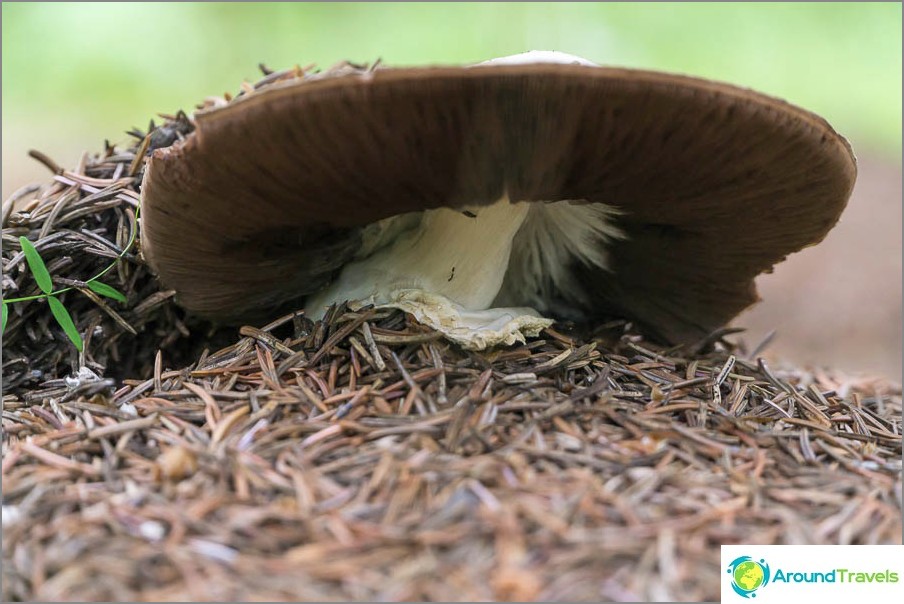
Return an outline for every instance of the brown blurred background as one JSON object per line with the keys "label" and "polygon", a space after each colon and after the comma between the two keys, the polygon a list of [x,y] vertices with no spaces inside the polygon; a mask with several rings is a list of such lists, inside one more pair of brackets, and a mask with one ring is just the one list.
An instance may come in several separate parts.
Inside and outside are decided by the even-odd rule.
{"label": "brown blurred background", "polygon": [[777,333],[765,356],[820,366],[831,366],[853,372],[875,373],[901,381],[902,317],[902,166],[889,158],[866,153],[858,156],[858,178],[850,201],[839,223],[822,243],[791,256],[772,273],[758,278],[758,289],[763,300],[736,319],[734,324],[749,329],[742,338],[753,348],[774,329]]}
{"label": "brown blurred background", "polygon": [[851,142],[859,158],[860,174],[852,199],[841,221],[822,244],[794,255],[758,282],[764,301],[737,319],[736,324],[750,328],[742,337],[751,349],[772,329],[778,332],[767,352],[774,359],[901,378],[901,70],[901,3],[435,3],[26,3],[2,4],[2,192],[4,199],[21,185],[48,177],[47,170],[26,156],[28,149],[40,149],[64,166],[75,166],[82,152],[101,150],[104,140],[125,141],[124,131],[135,125],[143,128],[157,112],[191,107],[206,96],[236,90],[243,79],[256,80],[260,60],[274,68],[313,63],[327,66],[340,60],[370,61],[380,56],[388,64],[468,63],[533,49],[553,49],[580,55],[602,64],[665,70],[726,81],[778,96],[825,116]]}

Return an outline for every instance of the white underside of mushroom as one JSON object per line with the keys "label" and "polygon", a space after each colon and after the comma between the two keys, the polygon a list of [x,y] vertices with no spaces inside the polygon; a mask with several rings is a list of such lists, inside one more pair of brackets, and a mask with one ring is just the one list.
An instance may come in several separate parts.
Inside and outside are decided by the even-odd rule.
{"label": "white underside of mushroom", "polygon": [[399,308],[468,349],[483,349],[497,345],[509,345],[537,335],[554,321],[539,314],[549,307],[548,300],[554,293],[560,300],[580,303],[582,286],[574,281],[567,266],[574,260],[601,267],[606,267],[605,243],[620,234],[610,221],[615,212],[603,204],[569,203],[512,203],[503,198],[492,205],[453,209],[443,208],[385,219],[365,229],[363,245],[357,260],[346,266],[333,284],[308,300],[306,312],[316,320],[333,303],[349,301],[353,308],[371,304],[381,307]]}

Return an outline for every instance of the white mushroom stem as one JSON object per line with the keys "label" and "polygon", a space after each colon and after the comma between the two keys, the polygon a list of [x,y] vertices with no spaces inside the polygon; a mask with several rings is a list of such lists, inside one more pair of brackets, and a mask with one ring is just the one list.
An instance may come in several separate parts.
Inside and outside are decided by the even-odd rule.
{"label": "white mushroom stem", "polygon": [[[389,290],[406,289],[422,289],[447,297],[450,301],[469,309],[488,308],[499,291],[509,260],[513,239],[527,216],[529,203],[512,204],[504,200],[489,206],[454,209],[443,208],[424,212],[419,227],[398,236],[391,246],[385,247],[364,261],[351,264],[343,270],[341,277],[332,287],[353,299],[365,300],[372,298],[378,303],[388,302],[380,296]],[[326,298],[335,299],[329,292]]]}
{"label": "white mushroom stem", "polygon": [[491,205],[458,209],[442,208],[383,220],[367,229],[359,258],[345,267],[336,282],[307,301],[307,313],[314,319],[321,317],[330,304],[350,301],[355,308],[368,304],[402,309],[465,347],[473,349],[525,341],[553,323],[533,308],[522,306],[491,307],[495,304],[526,305],[547,311],[549,299],[557,295],[562,301],[580,301],[582,287],[575,283],[568,268],[572,261],[606,267],[605,243],[621,234],[610,222],[615,212],[605,204],[547,203],[511,203],[505,198]]}
{"label": "white mushroom stem", "polygon": [[311,316],[320,316],[330,304],[347,300],[401,308],[467,347],[481,348],[498,343],[511,343],[524,340],[524,335],[534,335],[552,322],[530,308],[500,308],[488,310],[501,289],[511,255],[513,240],[529,213],[530,203],[512,203],[504,199],[490,206],[453,209],[443,208],[424,212],[418,227],[396,235],[390,244],[383,241],[371,245],[380,248],[373,255],[348,265],[331,286],[308,301],[307,309]]}

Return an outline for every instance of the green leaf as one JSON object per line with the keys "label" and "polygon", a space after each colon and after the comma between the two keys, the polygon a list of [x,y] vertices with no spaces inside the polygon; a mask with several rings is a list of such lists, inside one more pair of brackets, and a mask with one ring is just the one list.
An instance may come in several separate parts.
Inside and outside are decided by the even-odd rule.
{"label": "green leaf", "polygon": [[33,275],[35,280],[41,291],[47,294],[51,293],[53,288],[51,276],[43,260],[34,246],[26,237],[20,236],[19,240],[28,265]]}
{"label": "green leaf", "polygon": [[87,285],[89,289],[98,294],[118,301],[124,303],[127,301],[125,296],[113,287],[98,281],[88,281]]}
{"label": "green leaf", "polygon": [[5,333],[5,328],[7,324],[8,318],[8,312],[7,303],[4,301],[2,304],[2,328],[0,328],[0,333]]}
{"label": "green leaf", "polygon": [[69,313],[61,302],[54,296],[48,296],[47,300],[50,306],[51,312],[58,323],[75,346],[80,353],[83,348],[83,341]]}

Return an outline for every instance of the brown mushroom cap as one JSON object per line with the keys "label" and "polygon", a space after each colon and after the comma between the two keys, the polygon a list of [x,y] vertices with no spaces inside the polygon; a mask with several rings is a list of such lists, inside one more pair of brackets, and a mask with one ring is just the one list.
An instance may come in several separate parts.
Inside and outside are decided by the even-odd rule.
{"label": "brown mushroom cap", "polygon": [[397,214],[434,208],[494,203],[506,193],[512,201],[586,200],[615,206],[624,212],[618,225],[628,236],[610,247],[610,271],[575,264],[595,303],[584,311],[590,317],[618,315],[635,320],[656,335],[673,342],[698,340],[757,300],[753,278],[796,250],[820,241],[837,221],[853,187],[857,168],[849,144],[820,117],[777,99],[726,84],[655,72],[561,64],[491,66],[383,69],[368,73],[278,84],[222,107],[196,114],[196,131],[183,142],[152,153],[142,185],[142,248],[150,265],[186,309],[219,320],[247,319],[324,288],[360,247],[362,226]]}

